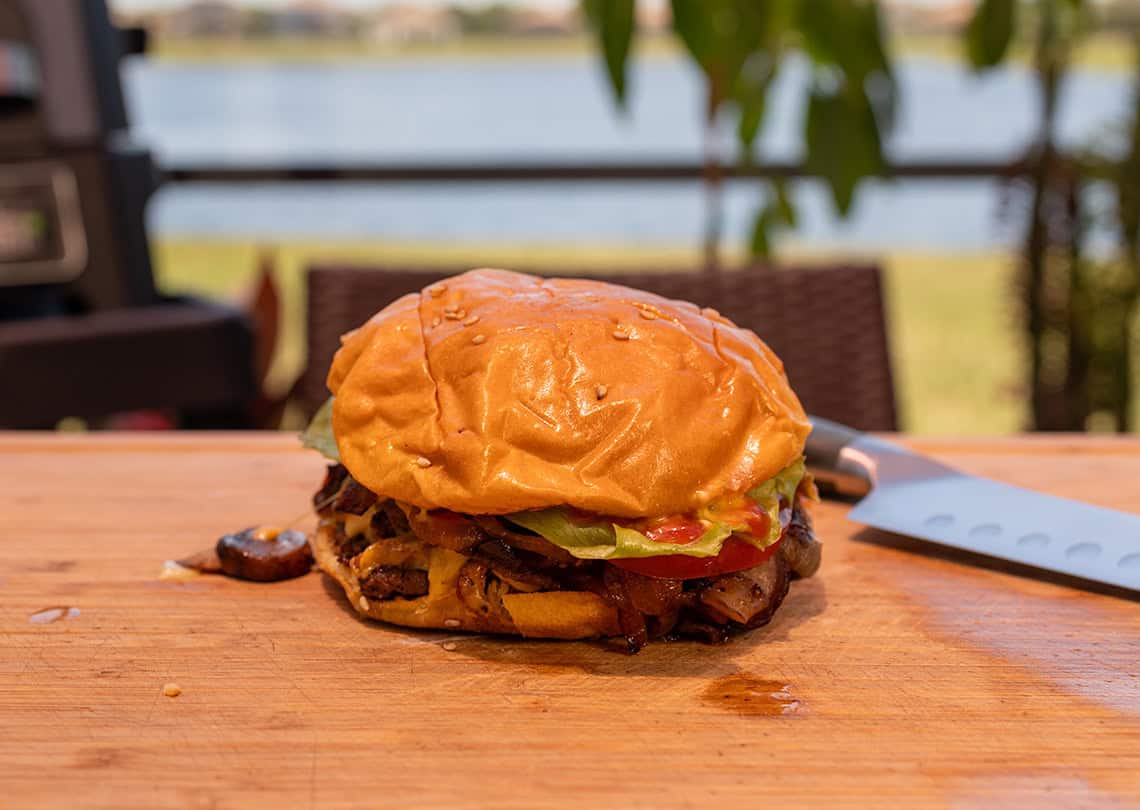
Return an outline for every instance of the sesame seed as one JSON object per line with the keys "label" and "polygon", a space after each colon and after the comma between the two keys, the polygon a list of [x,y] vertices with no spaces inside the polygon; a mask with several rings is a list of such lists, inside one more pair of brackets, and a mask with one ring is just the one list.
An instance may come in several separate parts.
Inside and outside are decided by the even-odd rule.
{"label": "sesame seed", "polygon": [[427,468],[433,465],[432,464],[431,460],[423,456],[419,456],[416,460],[417,465],[422,468]]}
{"label": "sesame seed", "polygon": [[163,686],[163,695],[171,698],[179,696],[182,692],[181,687],[176,683],[168,683]]}
{"label": "sesame seed", "polygon": [[462,321],[464,326],[469,326],[473,325],[479,321],[480,315],[474,314]]}
{"label": "sesame seed", "polygon": [[454,651],[457,649],[457,645],[453,642],[444,642],[441,646],[443,650],[448,651]]}
{"label": "sesame seed", "polygon": [[368,611],[370,606],[368,601],[366,597],[360,596],[358,601],[358,605],[362,611]]}
{"label": "sesame seed", "polygon": [[459,314],[455,312],[448,312],[443,316],[448,320],[455,321],[460,320]]}
{"label": "sesame seed", "polygon": [[452,618],[444,620],[443,624],[448,627],[459,627],[461,624],[460,620]]}
{"label": "sesame seed", "polygon": [[485,335],[479,334],[472,339],[472,344],[479,345],[485,342],[486,338]]}
{"label": "sesame seed", "polygon": [[444,313],[454,313],[460,310],[458,305],[453,304],[444,306]]}
{"label": "sesame seed", "polygon": [[596,398],[599,400],[603,399],[607,394],[608,390],[607,386],[603,384],[599,384],[596,389]]}
{"label": "sesame seed", "polygon": [[439,284],[435,284],[428,288],[428,292],[433,298],[438,297],[445,292],[447,287],[446,284],[441,283]]}
{"label": "sesame seed", "polygon": [[620,340],[629,340],[631,335],[622,328],[614,329],[613,336],[614,338]]}
{"label": "sesame seed", "polygon": [[434,328],[439,326],[442,320],[438,316],[433,318],[430,325]]}
{"label": "sesame seed", "polygon": [[657,314],[650,310],[644,309],[639,309],[639,315],[643,318],[647,320],[654,320],[658,317]]}

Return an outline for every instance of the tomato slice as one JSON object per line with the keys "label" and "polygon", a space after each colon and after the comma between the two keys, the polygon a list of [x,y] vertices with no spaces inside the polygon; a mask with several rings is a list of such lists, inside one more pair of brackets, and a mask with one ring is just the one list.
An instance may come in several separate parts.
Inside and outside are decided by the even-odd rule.
{"label": "tomato slice", "polygon": [[[734,572],[759,565],[774,554],[779,545],[779,541],[762,550],[733,535],[725,541],[720,553],[714,557],[693,557],[685,555],[668,555],[653,557],[609,560],[614,565],[646,576],[669,579],[692,579]],[[640,528],[647,537],[657,542],[683,545],[698,540],[705,528],[699,521],[679,515],[664,519],[652,521]],[[754,536],[763,537],[768,533],[769,519],[767,513],[755,504],[744,509],[748,514],[740,516]]]}
{"label": "tomato slice", "polygon": [[642,558],[632,558],[609,560],[613,565],[650,577],[669,579],[688,579],[714,576],[746,569],[758,565],[771,557],[780,546],[781,540],[764,549],[760,549],[745,541],[733,536],[726,540],[719,555],[715,557],[694,557],[682,555],[672,555]]}
{"label": "tomato slice", "polygon": [[644,522],[637,527],[646,537],[655,542],[681,545],[694,542],[700,538],[705,530],[704,524],[699,521],[687,517],[683,515],[675,515],[671,517]]}

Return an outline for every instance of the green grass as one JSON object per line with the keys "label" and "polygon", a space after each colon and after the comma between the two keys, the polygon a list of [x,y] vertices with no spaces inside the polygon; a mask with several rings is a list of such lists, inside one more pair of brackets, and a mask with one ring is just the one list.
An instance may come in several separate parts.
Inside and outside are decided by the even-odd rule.
{"label": "green grass", "polygon": [[888,311],[899,401],[905,428],[918,434],[1007,434],[1026,428],[1029,413],[1021,393],[1024,364],[1013,287],[1015,267],[1011,259],[998,254],[936,255],[897,254],[886,256]]}
{"label": "green grass", "polygon": [[[1012,264],[997,254],[947,256],[898,253],[879,258],[885,268],[892,351],[904,429],[923,434],[988,435],[1015,432],[1026,423],[1025,408],[1018,391],[1022,364],[1012,293]],[[193,292],[235,300],[252,285],[262,250],[272,255],[284,307],[284,334],[269,382],[280,391],[301,371],[304,361],[303,270],[312,263],[330,260],[449,267],[499,266],[508,267],[555,267],[591,269],[658,266],[664,269],[695,266],[697,254],[680,248],[640,249],[621,247],[458,245],[388,242],[327,243],[317,242],[287,242],[261,248],[254,242],[183,239],[160,241],[155,250],[160,287],[169,292]],[[786,253],[788,259],[824,258],[791,247]]]}

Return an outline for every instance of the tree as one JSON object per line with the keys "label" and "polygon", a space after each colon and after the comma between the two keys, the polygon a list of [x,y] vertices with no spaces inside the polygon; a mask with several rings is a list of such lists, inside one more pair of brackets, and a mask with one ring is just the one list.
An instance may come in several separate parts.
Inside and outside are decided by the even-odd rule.
{"label": "tree", "polygon": [[273,12],[268,10],[255,8],[248,11],[243,26],[244,32],[247,36],[256,38],[272,36],[275,32],[275,20]]}
{"label": "tree", "polygon": [[[763,162],[756,145],[765,121],[769,93],[789,54],[802,51],[810,61],[811,73],[802,125],[806,147],[805,168],[825,181],[836,209],[844,216],[851,210],[860,181],[887,172],[882,143],[893,125],[897,91],[893,68],[886,49],[879,3],[868,0],[671,0],[674,33],[706,79],[706,180],[713,191],[706,234],[706,260],[711,267],[717,267],[721,237],[719,192],[724,156],[718,152],[717,129],[727,112],[736,119],[736,139],[746,161]],[[598,40],[618,106],[625,105],[627,67],[636,36],[636,0],[583,0],[584,13]],[[774,232],[794,226],[797,213],[782,180],[768,181],[755,216],[750,246],[754,255],[769,255]]]}
{"label": "tree", "polygon": [[[1027,378],[1033,424],[1035,429],[1068,431],[1102,427],[1125,432],[1131,426],[1134,331],[1140,288],[1140,105],[1140,84],[1138,80],[1129,120],[1123,122],[1117,136],[1081,154],[1065,154],[1057,143],[1055,130],[1059,93],[1075,45],[1090,28],[1089,10],[1081,0],[1032,0],[1019,5],[1015,0],[981,0],[964,34],[969,60],[976,70],[988,70],[1009,58],[1012,44],[1020,38],[1032,43],[1032,60],[1040,101],[1041,113],[1034,142],[1021,163],[1028,175],[1030,201],[1022,253],[1020,291],[1029,364]],[[1117,254],[1107,259],[1093,256],[1087,246],[1090,218],[1082,191],[1089,180],[1110,186],[1115,200],[1106,222],[1117,235]]]}
{"label": "tree", "polygon": [[496,2],[484,7],[475,8],[459,5],[451,6],[450,9],[458,21],[460,29],[464,35],[483,35],[500,34],[509,32],[514,18],[514,13],[509,5],[500,2]]}

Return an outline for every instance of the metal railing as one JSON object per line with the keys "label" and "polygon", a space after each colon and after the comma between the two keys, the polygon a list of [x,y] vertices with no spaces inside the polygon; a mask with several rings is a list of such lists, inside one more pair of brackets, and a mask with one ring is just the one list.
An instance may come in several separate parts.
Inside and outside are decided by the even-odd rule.
{"label": "metal railing", "polygon": [[[366,163],[362,162],[263,163],[242,165],[198,163],[164,166],[161,171],[164,181],[177,184],[196,183],[344,182],[357,183],[462,183],[563,182],[656,182],[701,181],[708,177],[710,168],[701,162],[679,160],[675,161],[544,162],[514,161],[505,163],[431,162]],[[884,175],[884,179],[922,179],[963,180],[1000,178],[1024,174],[1029,168],[1024,162],[930,160],[900,162],[892,165]],[[809,178],[814,175],[799,163],[765,163],[752,165],[723,165],[715,168],[719,179]]]}

